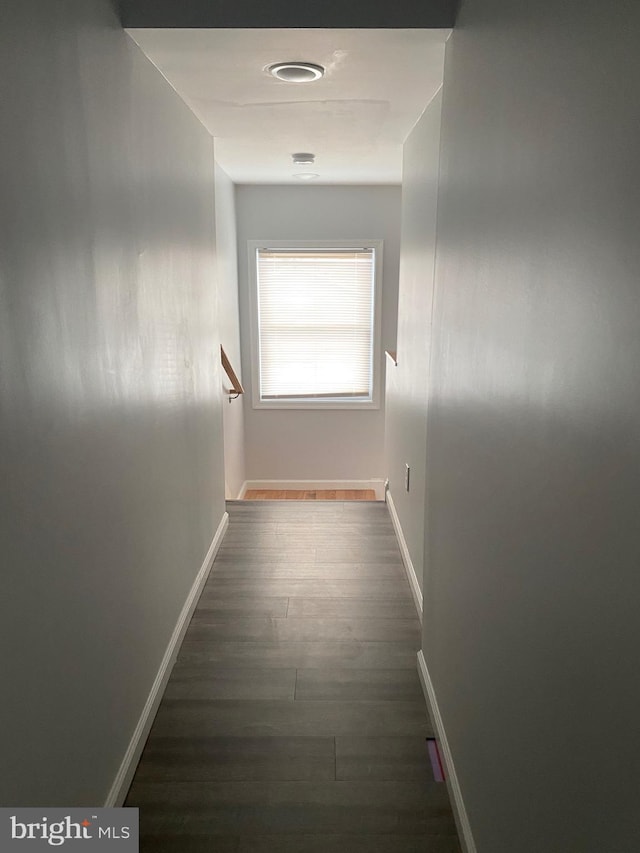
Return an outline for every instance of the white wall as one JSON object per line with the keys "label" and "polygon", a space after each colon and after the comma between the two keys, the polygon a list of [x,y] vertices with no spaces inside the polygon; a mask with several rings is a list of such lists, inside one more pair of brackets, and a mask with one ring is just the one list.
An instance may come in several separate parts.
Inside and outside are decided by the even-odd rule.
{"label": "white wall", "polygon": [[1,645],[0,801],[4,805],[100,805],[107,797],[184,603],[224,513],[221,394],[216,313],[213,214],[214,177],[212,140],[162,77],[122,31],[107,0],[28,0],[3,5],[0,32],[3,128],[0,138],[0,270],[1,454],[0,461]]}
{"label": "white wall", "polygon": [[[221,343],[238,377],[242,381],[239,317],[235,185],[224,170],[216,163],[215,179],[216,245],[218,269],[217,285],[218,303],[218,326]],[[223,410],[225,486],[225,498],[232,499],[237,498],[245,479],[244,422],[243,402],[241,398],[231,400],[227,394]],[[222,378],[225,391],[231,390],[231,384],[223,370]]]}
{"label": "white wall", "polygon": [[[385,443],[386,453],[386,474],[389,480],[389,489],[420,589],[423,590],[427,411],[429,356],[430,351],[436,231],[437,194],[442,97],[439,92],[430,103],[405,143],[403,157],[402,216],[397,345],[397,366],[388,365]],[[405,491],[405,464],[410,465],[410,492]]]}
{"label": "white wall", "polygon": [[636,853],[640,840],[639,779],[640,523],[640,239],[640,5],[589,0],[466,0],[446,50],[434,329],[427,440],[428,573],[425,585],[424,648],[480,853]]}
{"label": "white wall", "polygon": [[[384,409],[343,411],[257,410],[251,407],[249,288],[247,266],[247,241],[253,239],[384,239],[384,264],[382,296],[382,350],[395,347],[397,316],[397,288],[399,253],[400,187],[391,186],[346,187],[342,186],[238,186],[237,199],[243,376],[247,393],[245,402],[246,467],[248,479],[365,479],[382,477],[384,470]],[[384,370],[383,352],[379,369]]]}

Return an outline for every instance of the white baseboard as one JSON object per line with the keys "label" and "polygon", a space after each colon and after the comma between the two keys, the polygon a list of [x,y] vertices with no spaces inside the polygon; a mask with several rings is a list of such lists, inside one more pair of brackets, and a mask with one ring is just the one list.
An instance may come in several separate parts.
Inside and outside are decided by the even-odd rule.
{"label": "white baseboard", "polygon": [[121,806],[125,799],[148,735],[174,664],[183,638],[202,591],[210,572],[216,555],[229,522],[229,514],[225,512],[183,607],[160,665],[149,694],[105,804],[105,808]]}
{"label": "white baseboard", "polygon": [[386,501],[399,545],[406,572],[416,608],[421,622],[423,617],[423,596],[412,561],[408,547],[392,497],[391,493],[387,488],[386,495]]}
{"label": "white baseboard", "polygon": [[264,490],[303,490],[307,491],[318,490],[358,490],[371,489],[375,491],[377,500],[384,501],[384,479],[370,479],[368,480],[253,480],[245,481],[237,499],[242,500],[247,490],[259,489]]}
{"label": "white baseboard", "polygon": [[445,766],[446,779],[461,845],[464,853],[476,853],[476,848],[451,753],[439,708],[435,692],[422,650],[417,655],[419,676],[426,702]]}
{"label": "white baseboard", "polygon": [[248,482],[245,480],[242,485],[238,494],[236,500],[243,500],[247,490],[248,486]]}

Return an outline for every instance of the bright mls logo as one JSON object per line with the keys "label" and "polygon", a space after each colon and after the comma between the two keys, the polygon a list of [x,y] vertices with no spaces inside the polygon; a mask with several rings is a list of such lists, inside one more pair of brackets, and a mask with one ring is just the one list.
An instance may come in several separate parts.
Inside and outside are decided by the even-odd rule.
{"label": "bright mls logo", "polygon": [[138,853],[138,809],[131,808],[67,809],[0,808],[0,853],[16,851],[43,851],[61,847],[65,850],[78,851],[102,850],[106,853]]}

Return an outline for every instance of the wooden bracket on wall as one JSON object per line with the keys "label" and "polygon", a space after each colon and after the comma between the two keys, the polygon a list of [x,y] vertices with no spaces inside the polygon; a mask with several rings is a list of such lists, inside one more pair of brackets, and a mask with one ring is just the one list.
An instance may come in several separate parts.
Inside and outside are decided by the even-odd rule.
{"label": "wooden bracket on wall", "polygon": [[232,386],[232,389],[225,389],[227,394],[229,394],[229,402],[237,398],[245,392],[226,354],[224,349],[221,344],[220,348],[222,365]]}

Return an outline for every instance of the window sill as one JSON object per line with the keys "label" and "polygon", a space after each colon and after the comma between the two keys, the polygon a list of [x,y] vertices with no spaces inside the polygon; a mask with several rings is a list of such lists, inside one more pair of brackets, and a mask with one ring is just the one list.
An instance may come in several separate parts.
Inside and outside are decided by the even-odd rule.
{"label": "window sill", "polygon": [[319,400],[317,401],[307,400],[303,401],[289,400],[267,401],[257,401],[253,400],[252,409],[261,410],[299,410],[303,411],[318,410],[332,410],[336,411],[357,410],[380,410],[380,405],[378,401],[344,401]]}

